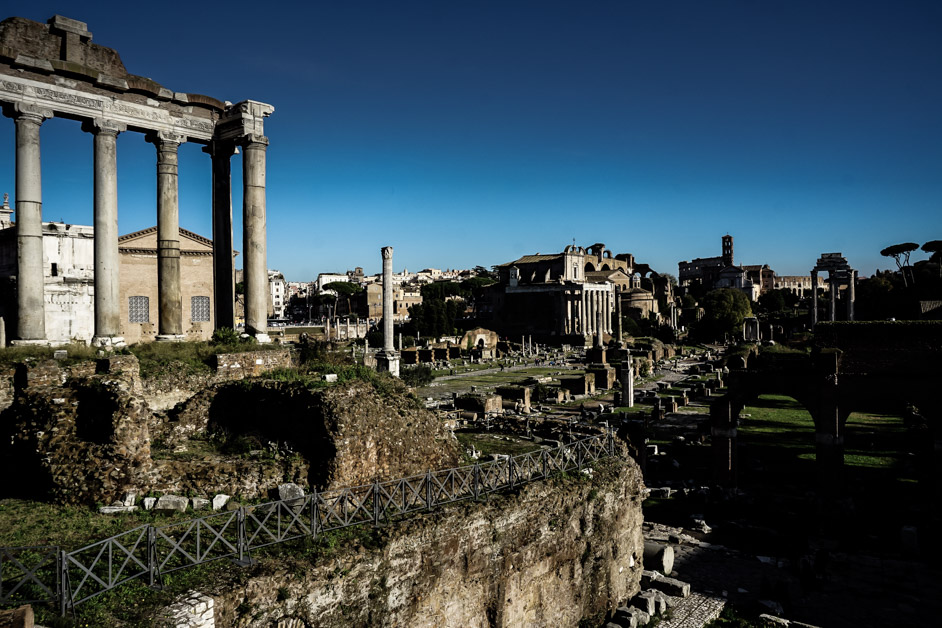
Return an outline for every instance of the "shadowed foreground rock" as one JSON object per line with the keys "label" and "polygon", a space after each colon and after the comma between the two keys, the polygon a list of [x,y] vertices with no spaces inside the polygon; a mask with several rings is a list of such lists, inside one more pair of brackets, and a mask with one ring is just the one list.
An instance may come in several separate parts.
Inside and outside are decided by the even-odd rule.
{"label": "shadowed foreground rock", "polygon": [[623,602],[639,592],[642,550],[641,473],[634,462],[611,460],[599,464],[593,478],[529,483],[510,495],[493,496],[485,503],[464,502],[384,527],[378,548],[342,547],[337,555],[312,565],[300,561],[259,563],[244,586],[213,592],[216,626],[259,626],[297,619],[300,625],[344,628],[365,626],[456,627],[527,626],[576,627],[584,617],[600,624]]}

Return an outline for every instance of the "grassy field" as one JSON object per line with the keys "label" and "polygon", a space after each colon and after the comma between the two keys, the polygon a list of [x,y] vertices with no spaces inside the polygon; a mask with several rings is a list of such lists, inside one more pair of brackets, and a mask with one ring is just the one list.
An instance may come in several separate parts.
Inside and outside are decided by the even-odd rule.
{"label": "grassy field", "polygon": [[[463,449],[470,449],[472,446],[485,457],[492,454],[517,455],[540,449],[540,446],[530,441],[517,440],[512,437],[508,437],[496,434],[460,432],[456,432],[456,436]],[[469,458],[467,462],[472,465],[474,461]]]}
{"label": "grassy field", "polygon": [[[744,408],[739,430],[739,484],[763,496],[762,504],[753,514],[772,526],[791,520],[798,527],[813,525],[811,496],[819,486],[818,471],[816,465],[814,424],[808,412],[791,397],[763,394],[754,404]],[[911,505],[917,502],[917,487],[907,451],[906,431],[900,417],[868,413],[854,413],[848,418],[845,429],[844,487],[853,501],[854,533],[858,541],[870,537],[897,538],[899,529],[911,518]]]}
{"label": "grassy field", "polygon": [[[528,377],[537,376],[537,377],[550,376],[560,371],[559,367],[533,367],[519,370],[506,370],[502,372],[488,373],[477,375],[470,375],[450,380],[435,382],[436,385],[417,389],[418,397],[441,396],[455,392],[459,393],[469,391],[471,386],[482,388],[493,388],[497,386],[514,384],[520,382]],[[582,374],[582,371],[563,371],[565,376]]]}

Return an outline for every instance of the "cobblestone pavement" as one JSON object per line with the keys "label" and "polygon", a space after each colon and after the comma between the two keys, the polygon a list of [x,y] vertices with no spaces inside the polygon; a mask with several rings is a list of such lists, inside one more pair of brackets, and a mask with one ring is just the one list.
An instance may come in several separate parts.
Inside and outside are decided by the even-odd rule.
{"label": "cobblestone pavement", "polygon": [[[942,573],[925,561],[848,554],[831,550],[826,573],[810,582],[802,583],[791,560],[781,557],[757,556],[705,541],[708,536],[658,524],[646,522],[644,539],[671,543],[676,554],[672,576],[691,584],[692,593],[718,601],[728,601],[738,606],[825,628],[859,628],[863,626],[905,626],[909,628],[939,626],[938,619],[942,614],[942,597],[936,593],[942,589]],[[760,607],[763,599],[777,600],[784,607],[780,610]],[[658,626],[699,626],[703,624],[685,624],[663,623]]]}
{"label": "cobblestone pavement", "polygon": [[690,596],[686,598],[668,596],[668,602],[670,610],[670,619],[663,620],[658,624],[658,628],[701,628],[707,623],[718,617],[726,604],[725,600],[707,595],[691,592]]}

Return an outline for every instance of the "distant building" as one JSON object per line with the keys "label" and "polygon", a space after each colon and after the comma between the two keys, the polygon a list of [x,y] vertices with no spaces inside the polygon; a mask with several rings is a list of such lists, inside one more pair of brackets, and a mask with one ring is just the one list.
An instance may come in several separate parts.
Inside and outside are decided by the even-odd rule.
{"label": "distant building", "polygon": [[[90,342],[94,334],[94,228],[89,226],[51,222],[43,224],[44,305],[46,338],[53,343]],[[157,243],[156,226],[119,237],[119,295],[121,307],[120,333],[128,344],[151,341],[157,336],[158,318],[157,272]],[[180,268],[184,335],[191,340],[203,340],[211,337],[214,326],[212,240],[180,228]],[[16,226],[0,217],[0,280],[0,312],[10,330],[16,320],[15,281],[17,269]]]}
{"label": "distant building", "polygon": [[269,291],[269,318],[278,319],[285,319],[287,301],[287,283],[283,275],[280,271],[268,269]]}

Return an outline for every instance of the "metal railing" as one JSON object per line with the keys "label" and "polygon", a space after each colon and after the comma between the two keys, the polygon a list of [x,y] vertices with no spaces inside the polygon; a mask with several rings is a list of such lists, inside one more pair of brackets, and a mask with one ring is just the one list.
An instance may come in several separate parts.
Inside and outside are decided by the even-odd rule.
{"label": "metal railing", "polygon": [[242,565],[251,563],[251,550],[306,537],[315,538],[326,532],[363,524],[377,525],[392,518],[462,500],[477,499],[487,494],[576,469],[616,453],[612,433],[581,439],[552,449],[544,449],[479,464],[441,470],[385,482],[312,493],[299,498],[275,501],[161,526],[144,525],[70,552],[54,547],[0,548],[0,604],[43,602],[57,604],[62,616],[83,602],[133,579],[146,578],[152,587],[162,575],[225,558]]}

